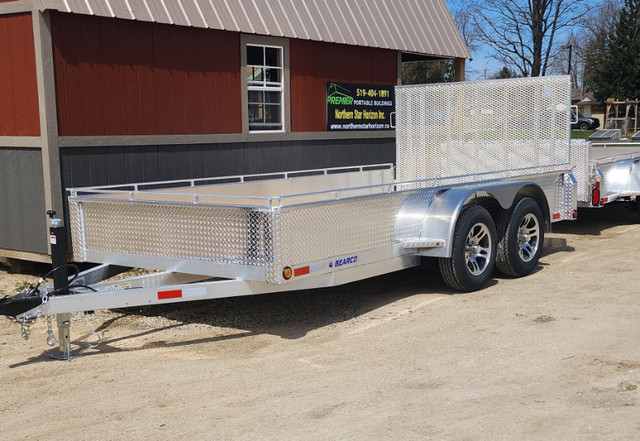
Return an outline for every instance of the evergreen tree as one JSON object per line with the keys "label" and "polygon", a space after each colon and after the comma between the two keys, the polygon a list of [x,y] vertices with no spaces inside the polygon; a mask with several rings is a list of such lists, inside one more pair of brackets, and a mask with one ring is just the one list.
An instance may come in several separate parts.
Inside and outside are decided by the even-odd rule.
{"label": "evergreen tree", "polygon": [[512,69],[511,69],[505,65],[502,69],[495,74],[490,78],[495,79],[504,79],[513,78],[517,78],[520,76]]}
{"label": "evergreen tree", "polygon": [[600,59],[593,73],[593,84],[594,94],[597,99],[604,101],[608,98],[625,99],[631,99],[640,98],[640,0],[625,0],[624,5],[620,12],[618,20],[614,30],[608,35],[606,43],[606,51]]}
{"label": "evergreen tree", "polygon": [[419,84],[432,83],[449,82],[453,81],[454,75],[453,62],[446,60],[438,61],[421,61],[404,63],[402,71],[402,84]]}

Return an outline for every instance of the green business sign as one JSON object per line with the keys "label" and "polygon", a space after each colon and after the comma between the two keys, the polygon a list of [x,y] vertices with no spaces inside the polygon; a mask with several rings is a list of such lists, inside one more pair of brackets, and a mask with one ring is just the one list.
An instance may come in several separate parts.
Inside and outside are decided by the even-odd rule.
{"label": "green business sign", "polygon": [[345,83],[327,82],[327,131],[362,130],[392,130],[391,120],[395,107],[394,85],[380,85]]}

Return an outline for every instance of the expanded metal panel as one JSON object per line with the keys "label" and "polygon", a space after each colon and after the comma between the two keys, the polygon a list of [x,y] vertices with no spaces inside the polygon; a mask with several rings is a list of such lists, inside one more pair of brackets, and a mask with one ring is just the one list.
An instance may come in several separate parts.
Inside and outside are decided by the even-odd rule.
{"label": "expanded metal panel", "polygon": [[591,143],[587,141],[577,140],[571,140],[571,148],[573,168],[573,174],[578,183],[577,190],[577,200],[580,202],[591,202],[590,187],[590,178],[593,165],[592,164],[590,155],[591,151]]}
{"label": "expanded metal panel", "polygon": [[570,162],[569,137],[570,77],[552,77],[410,86],[401,86],[396,89],[397,125],[396,129],[397,177],[400,182],[454,176],[460,176],[459,182],[471,182],[492,177],[499,178],[566,170]]}

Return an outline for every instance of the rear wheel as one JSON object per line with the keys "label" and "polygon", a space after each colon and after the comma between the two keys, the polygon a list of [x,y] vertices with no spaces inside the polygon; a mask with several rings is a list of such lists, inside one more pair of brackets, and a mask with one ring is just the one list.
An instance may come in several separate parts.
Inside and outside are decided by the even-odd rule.
{"label": "rear wheel", "polygon": [[440,270],[444,280],[452,289],[463,291],[473,291],[482,288],[489,278],[495,266],[496,244],[496,232],[494,222],[487,210],[481,206],[473,205],[466,208],[460,216],[456,225],[452,245],[452,256],[448,258],[441,258],[439,262]]}
{"label": "rear wheel", "polygon": [[500,272],[508,276],[519,277],[527,275],[536,267],[543,248],[544,238],[543,217],[539,206],[532,198],[523,198],[517,202],[513,209],[502,213],[498,219],[498,227],[499,241],[497,247],[497,260],[496,264]]}

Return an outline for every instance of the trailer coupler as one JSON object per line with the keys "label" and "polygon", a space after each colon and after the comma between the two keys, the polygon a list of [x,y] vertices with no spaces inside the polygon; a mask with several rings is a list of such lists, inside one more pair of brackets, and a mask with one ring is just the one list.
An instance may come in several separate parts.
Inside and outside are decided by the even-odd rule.
{"label": "trailer coupler", "polygon": [[29,292],[24,293],[19,293],[11,297],[6,296],[0,300],[0,314],[11,318],[15,318],[25,313],[30,310],[39,306],[43,303],[43,298],[39,295]]}

